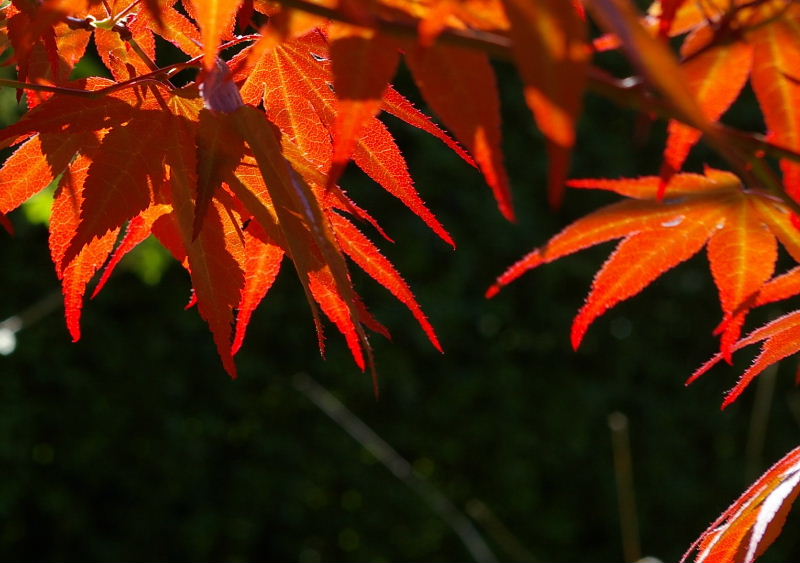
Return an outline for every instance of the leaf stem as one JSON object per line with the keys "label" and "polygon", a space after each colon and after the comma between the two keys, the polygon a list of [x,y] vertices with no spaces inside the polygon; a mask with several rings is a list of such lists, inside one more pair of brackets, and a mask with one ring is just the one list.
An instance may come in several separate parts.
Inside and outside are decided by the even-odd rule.
{"label": "leaf stem", "polygon": [[458,536],[475,562],[486,563],[496,562],[497,558],[470,519],[459,510],[454,503],[426,478],[422,475],[388,443],[339,401],[335,396],[305,373],[297,373],[292,377],[293,386],[368,451],[394,475],[422,498],[425,502]]}
{"label": "leaf stem", "polygon": [[0,79],[0,86],[5,86],[17,89],[57,93],[88,98],[98,98],[126,88],[133,87],[145,83],[154,83],[161,86],[167,86],[160,77],[173,75],[176,71],[186,68],[198,67],[200,63],[200,57],[189,61],[178,63],[161,68],[151,73],[143,75],[96,90],[85,90],[74,88],[28,83],[10,79]]}
{"label": "leaf stem", "polygon": [[[126,40],[136,54],[147,66],[151,71],[158,71],[159,69],[155,62],[151,59],[134,38],[131,36]],[[168,86],[174,87],[170,82]]]}
{"label": "leaf stem", "polygon": [[113,17],[115,23],[123,18],[133,9],[140,3],[140,0],[135,0],[130,4],[123,10]]}

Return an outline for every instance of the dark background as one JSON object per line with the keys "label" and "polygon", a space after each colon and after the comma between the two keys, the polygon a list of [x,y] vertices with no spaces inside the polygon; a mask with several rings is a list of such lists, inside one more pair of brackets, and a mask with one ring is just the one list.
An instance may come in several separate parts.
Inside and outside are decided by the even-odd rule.
{"label": "dark background", "polygon": [[[441,338],[446,354],[435,352],[404,307],[359,271],[355,284],[376,316],[394,332],[392,343],[373,336],[382,396],[375,398],[369,376],[358,372],[335,329],[328,325],[328,360],[320,359],[310,315],[300,286],[288,264],[256,315],[239,361],[240,379],[232,382],[222,370],[209,333],[195,311],[182,310],[189,297],[188,275],[172,263],[155,286],[142,281],[144,257],[116,275],[101,295],[85,307],[83,341],[71,344],[60,308],[19,332],[16,351],[0,359],[0,553],[3,560],[449,561],[471,559],[458,537],[417,493],[400,481],[293,386],[293,375],[303,372],[327,388],[465,513],[486,507],[475,524],[500,560],[620,561],[623,555],[608,416],[619,411],[628,417],[642,553],[674,562],[697,536],[763,470],[797,444],[799,395],[792,383],[794,359],[780,368],[772,395],[768,384],[754,384],[735,405],[720,413],[721,397],[747,365],[748,353],[739,354],[735,368],[721,366],[687,389],[682,382],[716,350],[711,333],[721,314],[704,253],[669,273],[639,296],[613,309],[593,326],[578,353],[569,349],[569,325],[613,243],[533,271],[488,302],[483,292],[506,267],[579,216],[616,198],[584,191],[569,194],[562,212],[546,209],[544,144],[525,107],[516,74],[502,62],[498,66],[504,109],[506,154],[520,219],[517,225],[503,221],[481,177],[436,141],[387,117],[423,196],[459,243],[453,252],[404,207],[353,170],[344,181],[349,193],[379,219],[396,244],[378,243],[410,283]],[[646,121],[589,94],[573,171],[574,177],[615,177],[657,173],[665,125]],[[46,227],[15,213],[16,237],[0,234],[0,320],[20,312],[59,289],[48,254]],[[729,122],[755,130],[763,130],[749,92]],[[784,560],[799,556],[796,535],[785,534],[763,560]],[[689,164],[694,171],[716,158],[700,149]],[[750,328],[781,313],[775,308],[753,314]],[[417,97],[406,74],[400,74],[399,90]],[[753,417],[768,421],[763,435]]]}

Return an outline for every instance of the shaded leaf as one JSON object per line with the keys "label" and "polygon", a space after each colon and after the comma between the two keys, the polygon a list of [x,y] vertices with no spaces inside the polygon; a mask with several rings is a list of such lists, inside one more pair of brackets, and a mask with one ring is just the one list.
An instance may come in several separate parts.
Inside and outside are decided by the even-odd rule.
{"label": "shaded leaf", "polygon": [[172,216],[179,231],[188,259],[188,264],[200,314],[208,323],[224,367],[231,377],[236,377],[237,373],[231,349],[235,319],[234,310],[239,303],[244,277],[240,264],[243,258],[241,243],[228,215],[213,205],[207,213],[204,226],[197,237],[193,239],[193,231],[196,194],[196,154],[194,150],[193,133],[185,119],[176,116],[168,128],[170,135],[165,141],[165,154],[172,194],[174,199]]}
{"label": "shaded leaf", "polygon": [[525,83],[525,96],[539,127],[548,140],[549,168],[548,193],[551,206],[559,207],[563,199],[565,182],[568,174],[571,151],[575,143],[575,127],[581,108],[590,53],[587,41],[586,23],[580,16],[572,3],[561,0],[545,0],[537,2],[522,0],[503,0],[510,19],[514,58]]}
{"label": "shaded leaf", "polygon": [[332,62],[333,84],[337,99],[335,118],[332,129],[333,143],[333,160],[327,183],[329,187],[335,185],[353,153],[358,139],[374,117],[380,111],[383,94],[396,71],[400,56],[394,41],[372,30],[334,22],[329,30],[330,52]]}
{"label": "shaded leaf", "polygon": [[[723,43],[712,49],[706,48],[715,38],[713,30],[707,26],[703,26],[691,34],[683,43],[681,51],[685,61],[681,66],[689,88],[696,97],[701,108],[709,121],[716,121],[727,110],[739,95],[747,79],[752,62],[753,48],[748,42],[735,41]],[[662,178],[668,180],[673,174],[681,169],[691,148],[701,137],[700,131],[672,119],[669,123],[664,167]]]}
{"label": "shaded leaf", "polygon": [[426,101],[445,124],[468,149],[478,164],[494,194],[503,215],[510,220],[515,220],[509,183],[503,160],[500,124],[500,108],[495,76],[487,57],[481,53],[452,47],[435,46],[427,49],[416,47],[406,52],[406,61]]}

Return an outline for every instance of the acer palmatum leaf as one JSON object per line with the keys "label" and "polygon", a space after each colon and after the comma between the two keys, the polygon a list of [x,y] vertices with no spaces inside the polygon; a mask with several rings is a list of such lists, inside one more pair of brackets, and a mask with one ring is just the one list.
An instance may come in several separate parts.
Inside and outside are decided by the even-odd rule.
{"label": "acer palmatum leaf", "polygon": [[465,161],[473,167],[478,167],[473,158],[463,149],[459,143],[452,139],[449,135],[433,122],[431,118],[419,110],[406,98],[399,93],[390,85],[383,94],[382,109],[409,124],[430,134],[439,139]]}
{"label": "acer palmatum leaf", "polygon": [[114,251],[94,289],[91,298],[96,297],[108,281],[116,268],[124,257],[145,240],[152,233],[154,222],[171,211],[171,206],[164,204],[151,206],[129,222],[124,235]]}
{"label": "acer palmatum leaf", "polygon": [[[288,42],[264,54],[245,76],[237,75],[235,79],[240,80],[242,97],[247,104],[258,104],[263,100],[268,116],[280,129],[282,137],[298,147],[305,158],[323,172],[328,172],[333,156],[331,138],[336,118],[337,100],[330,87],[333,78],[328,60],[328,47],[319,31],[313,31],[302,38]],[[373,116],[364,127],[361,135],[356,141],[353,156],[356,165],[386,190],[401,201],[416,214],[442,239],[454,246],[452,238],[442,224],[427,207],[414,186],[413,181],[401,152],[385,125]]]}
{"label": "acer palmatum leaf", "polygon": [[[736,400],[750,383],[769,366],[783,359],[800,351],[800,311],[795,311],[779,318],[755,330],[747,336],[741,339],[732,346],[733,353],[746,346],[763,341],[761,352],[740,378],[734,387],[726,394],[721,408],[725,408]],[[721,352],[713,357],[694,372],[686,383],[688,385],[707,372],[724,358]]]}
{"label": "acer palmatum leaf", "polygon": [[331,65],[333,76],[333,86],[337,99],[335,118],[332,129],[333,145],[332,161],[327,181],[329,190],[336,184],[353,154],[358,139],[380,110],[382,97],[399,64],[400,56],[395,41],[380,34],[377,30],[352,26],[334,21],[329,30]]}
{"label": "acer palmatum leaf", "polygon": [[459,3],[455,0],[440,0],[432,4],[430,11],[421,19],[418,25],[418,42],[421,47],[426,48],[431,47],[436,41],[439,36],[448,26],[452,18],[456,13],[459,7]]}
{"label": "acer palmatum leaf", "polygon": [[[162,5],[159,14],[164,25],[150,25],[152,31],[191,57],[196,57],[203,54],[202,39],[200,33],[195,24],[190,21],[173,7]],[[140,13],[136,18],[143,19],[143,14]]]}
{"label": "acer palmatum leaf", "polygon": [[696,100],[682,76],[682,71],[676,59],[665,43],[652,36],[640,22],[640,15],[631,0],[587,0],[587,5],[599,24],[608,32],[616,34],[620,41],[623,49],[635,67],[648,82],[663,94],[673,108],[681,114],[681,118],[714,138],[716,137]]}
{"label": "acer palmatum leaf", "polygon": [[[13,145],[36,134],[55,133],[62,135],[71,133],[100,131],[109,127],[113,124],[122,124],[131,119],[137,110],[136,106],[140,103],[143,91],[137,87],[115,91],[107,95],[94,98],[57,94],[28,112],[17,122],[0,130],[0,141]],[[76,90],[98,90],[116,84],[106,79],[94,77],[69,84]]]}
{"label": "acer palmatum leaf", "polygon": [[800,492],[800,447],[794,449],[770,468],[754,483],[721,515],[709,527],[690,547],[680,561],[683,562],[693,555],[695,563],[751,563],[757,559],[779,535],[787,517],[788,513]]}
{"label": "acer palmatum leaf", "polygon": [[285,252],[283,248],[271,241],[262,227],[257,223],[252,223],[244,232],[246,255],[244,266],[245,283],[242,289],[242,294],[238,309],[234,339],[232,345],[232,354],[236,354],[242,346],[245,334],[253,312],[272,286],[279,272],[281,263]]}
{"label": "acer palmatum leaf", "polygon": [[[666,271],[692,256],[708,243],[708,254],[724,315],[730,315],[755,295],[772,274],[777,256],[777,238],[796,260],[800,261],[797,237],[784,204],[761,192],[744,190],[738,178],[730,173],[708,168],[705,175],[681,174],[675,176],[668,197],[663,203],[658,200],[660,179],[654,176],[630,180],[575,180],[568,182],[571,187],[609,190],[633,198],[605,207],[575,222],[554,237],[544,246],[535,250],[507,270],[487,292],[488,297],[494,296],[501,288],[531,269],[591,246],[619,238],[623,240],[595,277],[590,294],[575,320],[572,331],[573,346],[577,348],[590,324],[599,316],[619,302],[636,294]],[[730,347],[735,338],[728,337],[724,342]]]}
{"label": "acer palmatum leaf", "polygon": [[[800,114],[796,111],[800,104],[800,45],[797,40],[797,30],[800,25],[800,6],[792,2],[781,17],[771,20],[769,24],[755,27],[752,33],[747,35],[747,40],[754,45],[753,69],[751,81],[765,120],[768,131],[773,141],[792,150],[800,150]],[[782,158],[780,165],[783,172],[785,187],[789,194],[796,198],[800,197],[800,164]]]}
{"label": "acer palmatum leaf", "polygon": [[358,367],[363,371],[366,367],[364,352],[366,347],[359,334],[361,322],[365,322],[363,318],[357,317],[352,313],[359,310],[354,300],[353,307],[342,297],[335,280],[329,270],[315,270],[307,272],[309,290],[322,311],[344,336],[348,346]]}
{"label": "acer palmatum leaf", "polygon": [[686,0],[661,0],[661,12],[659,18],[659,35],[662,37],[669,37],[674,21],[679,10],[683,4],[687,3]]}
{"label": "acer palmatum leaf", "polygon": [[67,326],[73,341],[77,341],[81,338],[80,320],[84,296],[88,283],[105,262],[112,250],[118,234],[118,229],[111,230],[87,243],[76,253],[65,259],[77,232],[80,221],[80,205],[83,199],[83,187],[89,167],[89,159],[80,156],[62,176],[57,194],[54,199],[49,240],[52,259],[56,267],[56,273],[62,285]]}
{"label": "acer palmatum leaf", "polygon": [[798,266],[780,276],[775,277],[762,287],[755,301],[755,306],[759,306],[787,299],[788,298],[800,294],[800,266]]}
{"label": "acer palmatum leaf", "polygon": [[[213,198],[219,195],[223,182],[233,174],[244,156],[244,141],[218,111],[204,109],[199,112],[196,139],[198,158],[198,178],[193,231],[193,237],[196,237],[202,228],[206,212]],[[218,108],[222,106],[235,111],[242,103],[237,90],[235,97],[228,94],[221,96],[213,95],[216,101],[212,104]],[[229,90],[233,83],[227,82],[222,88]],[[209,106],[209,100],[205,98],[205,105]],[[207,87],[203,92],[209,92]]]}
{"label": "acer palmatum leaf", "polygon": [[[346,335],[353,354],[362,369],[368,365],[375,378],[374,364],[371,349],[362,325],[357,296],[352,286],[344,259],[339,250],[327,219],[308,185],[291,169],[281,153],[280,135],[261,113],[245,105],[230,115],[232,122],[252,151],[265,182],[282,236],[308,294],[331,292],[344,303],[347,319],[339,312],[341,308],[331,306],[331,311],[335,310],[337,323]],[[365,351],[367,356],[366,364],[363,355]],[[345,325],[348,318],[351,326]],[[313,271],[314,279],[309,279]],[[313,281],[315,288],[310,287]]]}
{"label": "acer palmatum leaf", "polygon": [[668,36],[673,37],[681,35],[709,21],[716,21],[723,17],[727,10],[733,7],[732,2],[723,4],[713,3],[699,3],[694,1],[666,0],[654,0],[647,11],[647,16],[643,23],[647,27],[652,29],[654,35],[661,33],[662,21],[670,18],[673,7],[669,5],[680,4],[672,16],[669,26]]}
{"label": "acer palmatum leaf", "polygon": [[[328,220],[337,208],[369,221],[382,233],[379,225],[336,186],[324,190],[324,175],[331,153],[329,133],[336,101],[324,81],[328,96],[317,101],[325,118],[296,129],[293,120],[284,124],[293,135],[284,142],[261,111],[245,107],[223,61],[202,76],[201,88],[191,84],[180,91],[155,82],[119,84],[96,78],[70,85],[73,92],[111,88],[98,97],[56,94],[43,101],[17,123],[0,131],[0,143],[19,146],[0,170],[2,214],[16,208],[63,173],[51,230],[51,253],[64,290],[68,329],[76,341],[80,336],[80,315],[85,291],[91,279],[111,256],[95,293],[103,287],[122,258],[152,233],[191,274],[194,303],[210,328],[225,369],[235,377],[234,353],[239,350],[252,312],[273,283],[283,254],[289,253],[308,295],[323,351],[323,335],[316,302],[344,334],[358,365],[375,370],[364,326],[389,337],[388,330],[371,315],[353,289],[339,244],[347,244],[350,255],[410,308],[437,349],[439,341],[402,278],[355,227],[333,231]],[[386,184],[396,183],[398,195],[448,238],[414,191],[404,161],[384,125],[371,116],[366,135],[357,140],[358,161]],[[446,135],[404,105],[401,96],[398,109],[447,141]],[[317,130],[328,138],[318,145],[306,134]],[[124,233],[113,255],[114,243],[124,227]],[[303,178],[286,163],[289,158]]]}
{"label": "acer palmatum leaf", "polygon": [[240,300],[244,279],[242,264],[244,260],[244,248],[231,217],[217,202],[209,208],[204,221],[204,227],[195,238],[194,225],[197,178],[197,156],[194,139],[193,122],[180,115],[174,115],[169,128],[169,136],[163,141],[173,204],[173,212],[168,216],[174,221],[187,256],[194,291],[200,313],[210,328],[224,367],[231,377],[236,377],[237,373],[231,349],[235,319],[234,311]]}
{"label": "acer palmatum leaf", "polygon": [[205,71],[210,71],[216,64],[218,49],[221,40],[226,34],[230,34],[233,28],[234,18],[242,0],[192,0],[188,5],[194,8],[195,15],[201,31],[204,48],[203,64]]}
{"label": "acer palmatum leaf", "polygon": [[0,212],[7,213],[17,208],[23,203],[46,187],[65,169],[77,152],[89,140],[82,134],[53,136],[45,134],[33,137],[24,142],[6,161],[0,172]]}
{"label": "acer palmatum leaf", "polygon": [[[768,0],[763,2],[731,2],[728,6],[702,5],[696,2],[685,2],[676,15],[675,24],[673,34],[695,28],[682,44],[681,53],[684,61],[681,65],[688,89],[696,96],[698,104],[708,120],[715,121],[728,109],[737,98],[745,82],[749,78],[765,120],[771,141],[792,150],[800,149],[800,115],[794,110],[800,103],[800,86],[796,70],[800,64],[800,48],[796,40],[796,30],[800,22],[800,4],[780,0]],[[665,180],[682,166],[689,151],[699,138],[699,133],[686,125],[671,120],[663,174]],[[785,189],[793,196],[800,195],[800,165],[783,158],[780,165],[783,172]]]}
{"label": "acer palmatum leaf", "polygon": [[[726,111],[739,95],[747,79],[752,64],[753,48],[748,42],[734,41],[723,43],[712,49],[706,48],[715,38],[714,29],[703,25],[688,36],[681,47],[681,54],[685,60],[681,65],[688,87],[696,97],[701,108],[709,120],[715,121]],[[672,119],[668,126],[668,136],[664,156],[665,161],[662,170],[663,190],[673,174],[681,170],[690,150],[701,138],[701,131]]]}
{"label": "acer palmatum leaf", "polygon": [[80,210],[80,221],[77,231],[65,258],[69,259],[94,237],[100,237],[110,230],[119,229],[154,203],[154,187],[164,182],[159,143],[166,123],[164,119],[165,112],[144,107],[128,123],[112,129],[105,135],[99,147],[89,153],[91,161],[82,190],[82,200]]}
{"label": "acer palmatum leaf", "polygon": [[575,142],[575,128],[582,104],[590,53],[587,41],[587,24],[577,11],[573,3],[562,0],[547,0],[536,2],[524,0],[504,0],[503,4],[509,16],[511,27],[510,31],[515,62],[525,82],[525,97],[541,131],[546,136],[549,159],[548,195],[551,206],[560,208],[563,198],[572,150]]}
{"label": "acer palmatum leaf", "polygon": [[493,192],[501,212],[509,220],[515,219],[509,182],[503,159],[499,94],[497,90],[495,74],[486,55],[475,51],[439,45],[428,48],[415,47],[406,52],[406,61],[426,102],[458,140],[466,146],[479,166]]}
{"label": "acer palmatum leaf", "polygon": [[[105,66],[109,69],[116,81],[125,81],[133,76],[146,74],[155,69],[130,48],[128,43],[114,29],[95,29],[93,36],[98,51]],[[155,41],[153,33],[145,19],[140,20],[134,19],[129,29],[136,43],[148,57],[151,63],[155,58]]]}
{"label": "acer palmatum leaf", "polygon": [[389,193],[397,198],[413,212],[443,241],[455,248],[455,242],[448,231],[420,197],[401,151],[387,127],[380,121],[375,119],[366,130],[356,146],[354,161],[362,170]]}
{"label": "acer palmatum leaf", "polygon": [[333,212],[330,217],[334,229],[344,252],[365,271],[378,282],[391,292],[395,297],[407,306],[422,327],[432,344],[441,352],[442,348],[433,328],[417,302],[410,288],[394,267],[364,235],[350,221]]}
{"label": "acer palmatum leaf", "polygon": [[60,10],[53,10],[52,3],[46,6],[31,2],[15,2],[10,8],[12,14],[6,22],[7,36],[14,49],[18,70],[18,77],[24,81],[39,76],[31,76],[30,72],[32,54],[36,48],[42,48],[53,75],[58,74],[58,56],[54,26],[64,15]]}

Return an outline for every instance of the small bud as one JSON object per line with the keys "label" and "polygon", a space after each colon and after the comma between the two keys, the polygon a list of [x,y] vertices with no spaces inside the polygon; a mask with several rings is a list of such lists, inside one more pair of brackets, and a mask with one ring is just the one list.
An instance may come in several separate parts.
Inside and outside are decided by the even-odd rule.
{"label": "small bud", "polygon": [[232,113],[244,105],[244,103],[238,90],[232,79],[231,73],[226,63],[217,57],[215,66],[209,71],[205,73],[200,84],[200,94],[204,101],[204,104],[207,109],[223,113]]}

